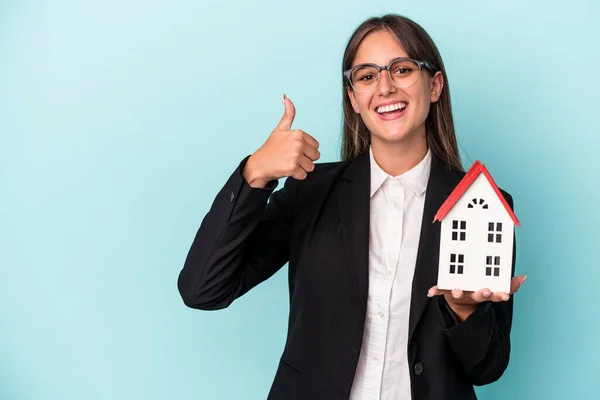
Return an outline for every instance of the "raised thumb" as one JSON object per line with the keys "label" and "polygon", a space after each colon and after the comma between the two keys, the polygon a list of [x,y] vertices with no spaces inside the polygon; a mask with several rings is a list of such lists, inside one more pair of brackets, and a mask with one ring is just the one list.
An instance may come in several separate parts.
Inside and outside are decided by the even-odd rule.
{"label": "raised thumb", "polygon": [[284,114],[282,118],[276,128],[276,130],[290,130],[296,113],[295,107],[290,99],[284,94],[283,97],[283,101],[285,108]]}

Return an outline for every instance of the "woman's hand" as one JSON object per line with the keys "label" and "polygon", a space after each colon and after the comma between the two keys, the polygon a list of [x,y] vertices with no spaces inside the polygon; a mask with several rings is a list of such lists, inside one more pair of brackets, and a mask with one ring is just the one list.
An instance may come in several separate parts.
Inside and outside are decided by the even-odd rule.
{"label": "woman's hand", "polygon": [[320,158],[319,143],[312,136],[298,129],[291,130],[291,126],[295,116],[295,108],[292,102],[284,94],[283,99],[285,110],[284,115],[275,129],[264,144],[254,153],[249,158],[243,172],[246,181],[253,187],[265,187],[269,181],[291,176],[297,179],[306,179],[307,173],[314,170],[314,162]]}
{"label": "woman's hand", "polygon": [[476,308],[478,304],[487,301],[499,302],[504,301],[508,301],[511,295],[517,292],[526,279],[526,276],[516,276],[511,279],[511,286],[510,293],[500,292],[492,293],[488,288],[475,291],[463,291],[458,289],[452,290],[439,290],[436,285],[429,289],[428,296],[431,297],[443,294],[447,303],[458,316],[461,322],[465,320]]}

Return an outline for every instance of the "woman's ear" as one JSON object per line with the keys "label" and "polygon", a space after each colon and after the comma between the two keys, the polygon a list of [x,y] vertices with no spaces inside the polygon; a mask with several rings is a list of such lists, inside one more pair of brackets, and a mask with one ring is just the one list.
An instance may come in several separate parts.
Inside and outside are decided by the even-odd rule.
{"label": "woman's ear", "polygon": [[350,100],[355,113],[360,113],[354,94],[354,93],[350,87],[347,87],[347,94]]}
{"label": "woman's ear", "polygon": [[437,71],[434,75],[430,80],[430,101],[433,103],[438,101],[441,95],[443,89],[444,83],[443,75],[441,71]]}

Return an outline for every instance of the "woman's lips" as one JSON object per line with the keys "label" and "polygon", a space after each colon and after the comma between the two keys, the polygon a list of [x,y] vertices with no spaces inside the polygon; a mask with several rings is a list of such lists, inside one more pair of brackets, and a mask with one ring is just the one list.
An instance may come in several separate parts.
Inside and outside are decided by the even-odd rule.
{"label": "woman's lips", "polygon": [[393,111],[392,112],[378,113],[376,114],[380,117],[379,118],[385,121],[395,120],[401,118],[405,113],[408,106],[408,105],[402,109]]}

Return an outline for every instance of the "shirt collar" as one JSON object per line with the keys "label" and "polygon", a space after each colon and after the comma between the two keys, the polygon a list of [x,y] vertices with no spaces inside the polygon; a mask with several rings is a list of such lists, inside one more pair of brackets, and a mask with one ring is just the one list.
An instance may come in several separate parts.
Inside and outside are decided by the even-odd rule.
{"label": "shirt collar", "polygon": [[371,147],[369,147],[370,158],[371,182],[371,187],[370,196],[372,197],[387,179],[398,180],[419,195],[423,194],[426,190],[431,168],[431,151],[429,148],[424,158],[414,167],[402,174],[396,177],[393,177],[386,173],[375,161]]}

